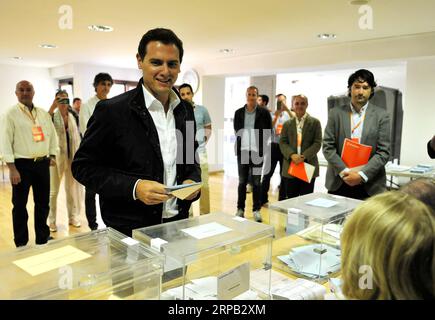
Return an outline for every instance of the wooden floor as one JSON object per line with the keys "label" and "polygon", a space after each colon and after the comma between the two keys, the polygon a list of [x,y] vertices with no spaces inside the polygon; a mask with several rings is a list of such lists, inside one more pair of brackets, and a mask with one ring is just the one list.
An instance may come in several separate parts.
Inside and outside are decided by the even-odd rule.
{"label": "wooden floor", "polygon": [[[238,178],[220,173],[212,173],[209,180],[210,191],[211,212],[224,212],[230,214],[235,214],[237,201],[237,192]],[[0,252],[15,248],[13,240],[12,217],[11,188],[7,168],[3,167],[3,171],[0,167]],[[57,225],[58,231],[51,234],[54,238],[59,238],[68,236],[77,233],[91,231],[88,227],[84,211],[84,205],[80,215],[81,227],[77,228],[68,225],[67,211],[66,206],[66,198],[63,183],[60,188],[58,199]],[[29,245],[34,244],[33,215],[33,196],[30,192],[27,208],[29,213]],[[273,202],[277,200],[278,192],[279,177],[276,173],[271,180],[271,185],[269,193],[269,202]],[[247,194],[246,211],[246,218],[253,219],[252,214],[252,194]],[[263,207],[261,212],[266,221],[268,220],[268,209]],[[199,206],[197,201],[194,205],[194,215],[199,215]],[[104,226],[98,213],[97,223],[99,223],[100,227]],[[320,181],[316,182],[316,186],[320,185]]]}

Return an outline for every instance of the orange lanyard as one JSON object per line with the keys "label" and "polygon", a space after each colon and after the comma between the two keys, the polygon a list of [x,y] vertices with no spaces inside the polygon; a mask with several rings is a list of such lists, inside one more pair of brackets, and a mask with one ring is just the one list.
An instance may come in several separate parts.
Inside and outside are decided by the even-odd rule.
{"label": "orange lanyard", "polygon": [[33,115],[32,111],[29,110],[28,109],[27,107],[22,107],[24,106],[20,105],[19,106],[22,112],[24,112],[24,114],[30,118],[34,125],[35,124],[36,126],[37,111],[35,107],[34,106],[32,110],[34,109],[35,111],[35,117],[33,117]]}
{"label": "orange lanyard", "polygon": [[350,113],[351,129],[351,134],[353,135],[355,130],[361,125],[364,120],[365,116],[365,112],[364,114],[357,124],[354,127],[353,121],[352,112]]}

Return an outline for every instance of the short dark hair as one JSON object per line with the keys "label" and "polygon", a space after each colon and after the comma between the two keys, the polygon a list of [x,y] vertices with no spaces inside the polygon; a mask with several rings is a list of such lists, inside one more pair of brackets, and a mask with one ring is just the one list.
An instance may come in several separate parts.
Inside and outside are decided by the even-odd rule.
{"label": "short dark hair", "polygon": [[150,30],[144,34],[140,41],[138,48],[138,53],[142,60],[145,57],[148,43],[153,41],[157,41],[161,42],[166,45],[173,44],[177,47],[179,51],[179,57],[181,64],[184,52],[183,47],[183,43],[172,30],[163,28],[158,28]]}
{"label": "short dark hair", "polygon": [[187,83],[183,83],[183,84],[179,86],[179,91],[181,91],[181,89],[185,88],[189,88],[193,95],[193,93],[194,93],[191,85]]}
{"label": "short dark hair", "polygon": [[77,97],[73,99],[73,104],[77,101],[81,101],[81,99]]}
{"label": "short dark hair", "polygon": [[266,106],[269,102],[269,97],[266,95],[260,95],[260,96],[262,100],[265,104]]}
{"label": "short dark hair", "polygon": [[352,85],[356,82],[367,82],[371,88],[371,94],[369,98],[370,99],[372,98],[374,94],[374,90],[377,85],[375,81],[373,73],[368,70],[364,69],[360,69],[349,76],[348,83],[348,95],[350,98],[351,94],[351,89]]}
{"label": "short dark hair", "polygon": [[248,87],[246,91],[246,92],[251,89],[255,89],[257,93],[258,96],[259,92],[259,91],[257,87],[252,85]]}
{"label": "short dark hair", "polygon": [[285,100],[287,98],[286,95],[285,95],[281,93],[278,94],[274,97],[277,98],[281,96],[284,96]]}
{"label": "short dark hair", "polygon": [[99,73],[95,76],[93,85],[95,89],[97,87],[99,83],[106,81],[108,81],[112,84],[113,84],[113,80],[109,73]]}

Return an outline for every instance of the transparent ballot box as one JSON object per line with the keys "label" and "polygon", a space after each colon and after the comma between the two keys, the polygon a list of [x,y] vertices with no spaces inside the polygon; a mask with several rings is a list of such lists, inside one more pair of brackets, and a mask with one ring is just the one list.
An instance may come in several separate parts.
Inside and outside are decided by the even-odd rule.
{"label": "transparent ballot box", "polygon": [[44,245],[40,246],[25,247],[0,254],[0,299],[103,299],[159,299],[161,290],[161,280],[163,269],[164,257],[135,240],[124,235],[110,228],[79,234],[67,238],[51,241]]}
{"label": "transparent ballot box", "polygon": [[[135,230],[132,237],[163,253],[166,257],[163,278],[162,299],[226,300],[233,299],[249,300],[262,299],[268,299],[270,292],[270,280],[273,228],[267,225],[221,213],[213,213],[202,216]],[[252,280],[260,274],[262,279]]]}
{"label": "transparent ballot box", "polygon": [[340,247],[340,236],[345,218],[363,201],[344,197],[321,193],[310,194],[273,203],[269,207],[269,224],[275,227],[276,239],[274,243],[273,262],[274,267],[292,274],[297,277],[323,281],[339,271],[341,258]]}

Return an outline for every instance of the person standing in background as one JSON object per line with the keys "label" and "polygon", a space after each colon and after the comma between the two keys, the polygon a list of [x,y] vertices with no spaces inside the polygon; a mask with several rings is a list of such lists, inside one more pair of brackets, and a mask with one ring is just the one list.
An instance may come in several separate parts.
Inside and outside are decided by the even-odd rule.
{"label": "person standing in background", "polygon": [[[321,150],[322,136],[322,132],[321,125],[319,120],[309,115],[306,111],[308,104],[308,98],[303,95],[297,95],[292,97],[292,110],[294,110],[296,116],[285,123],[283,127],[279,146],[283,156],[282,177],[282,182],[280,190],[284,194],[284,199],[296,197],[307,194],[313,193],[315,181],[319,174],[319,164],[317,154]],[[312,178],[309,183],[294,177],[288,173],[291,162],[297,165],[302,162],[308,163],[314,166],[315,170]]]}
{"label": "person standing in background", "polygon": [[77,97],[73,99],[73,103],[72,108],[74,112],[78,115],[80,114],[80,111],[82,102],[80,98]]}
{"label": "person standing in background", "polygon": [[[96,93],[93,97],[89,99],[86,103],[82,105],[80,112],[80,122],[79,120],[80,130],[81,134],[84,136],[87,126],[88,122],[94,111],[97,103],[102,100],[106,100],[111,88],[113,84],[113,79],[109,74],[105,73],[100,73],[95,76],[93,85]],[[96,192],[87,188],[85,190],[85,209],[89,227],[92,231],[98,229],[98,225],[96,221],[96,209],[95,200]]]}
{"label": "person standing in background", "polygon": [[25,246],[28,242],[28,213],[26,208],[30,187],[32,187],[34,202],[34,224],[36,239],[36,244],[44,244],[51,238],[47,221],[49,209],[50,175],[49,167],[55,165],[55,156],[57,152],[58,140],[51,118],[47,112],[33,104],[33,99],[35,92],[33,86],[29,81],[24,80],[17,83],[15,93],[19,102],[7,111],[3,120],[4,127],[2,127],[0,136],[4,160],[7,164],[10,174],[10,181],[12,185],[12,199],[13,207],[12,211],[14,238],[14,242],[17,247]]}
{"label": "person standing in background", "polygon": [[48,218],[50,231],[57,232],[56,220],[57,210],[57,198],[62,178],[65,176],[64,184],[66,196],[69,224],[78,229],[81,225],[79,218],[82,205],[82,190],[80,184],[72,177],[71,166],[74,155],[78,148],[81,140],[78,123],[74,115],[74,111],[69,108],[69,100],[67,91],[60,90],[55,94],[55,99],[48,113],[52,116],[55,129],[58,137],[59,147],[56,156],[56,165],[50,168],[50,209]]}
{"label": "person standing in background", "polygon": [[286,98],[282,93],[277,96],[277,105],[275,113],[270,112],[272,119],[272,124],[273,130],[270,145],[270,153],[265,155],[265,162],[267,170],[263,175],[261,185],[261,205],[266,206],[269,201],[268,198],[268,194],[270,186],[270,181],[275,171],[276,166],[279,162],[280,174],[279,193],[278,200],[283,200],[285,196],[281,188],[282,184],[282,178],[281,173],[282,169],[283,157],[279,145],[281,133],[284,123],[290,119],[292,115],[286,104]]}
{"label": "person standing in background", "polygon": [[208,162],[206,146],[212,134],[212,125],[210,116],[208,111],[204,106],[195,104],[193,100],[194,94],[190,85],[184,82],[179,88],[180,95],[183,100],[188,102],[193,106],[197,130],[196,133],[196,139],[199,145],[197,151],[200,159],[201,175],[201,179],[202,183],[200,201],[200,213],[201,215],[210,213],[210,209],[209,186],[208,182],[209,178],[208,169]]}
{"label": "person standing in background", "polygon": [[[257,105],[258,89],[254,86],[249,86],[246,92],[246,104],[235,112],[234,119],[234,129],[236,136],[236,143],[235,148],[237,157],[239,178],[238,193],[237,210],[236,215],[240,217],[244,217],[245,204],[246,198],[246,187],[248,180],[249,170],[252,170],[253,196],[253,214],[255,221],[262,222],[261,211],[261,185],[260,181],[263,162],[264,153],[267,153],[267,149],[272,127],[272,123],[270,115],[266,109],[262,108]],[[270,168],[265,169],[270,171]]]}
{"label": "person standing in background", "polygon": [[[350,104],[336,107],[329,111],[328,120],[323,139],[323,153],[328,163],[325,185],[329,193],[362,200],[386,190],[386,177],[385,166],[390,157],[390,119],[386,110],[369,102],[373,96],[376,85],[373,73],[368,70],[361,69],[349,76],[348,83],[348,94],[351,98]],[[344,142],[346,138],[372,147],[368,163],[360,171],[353,171],[348,168],[341,158]]]}

